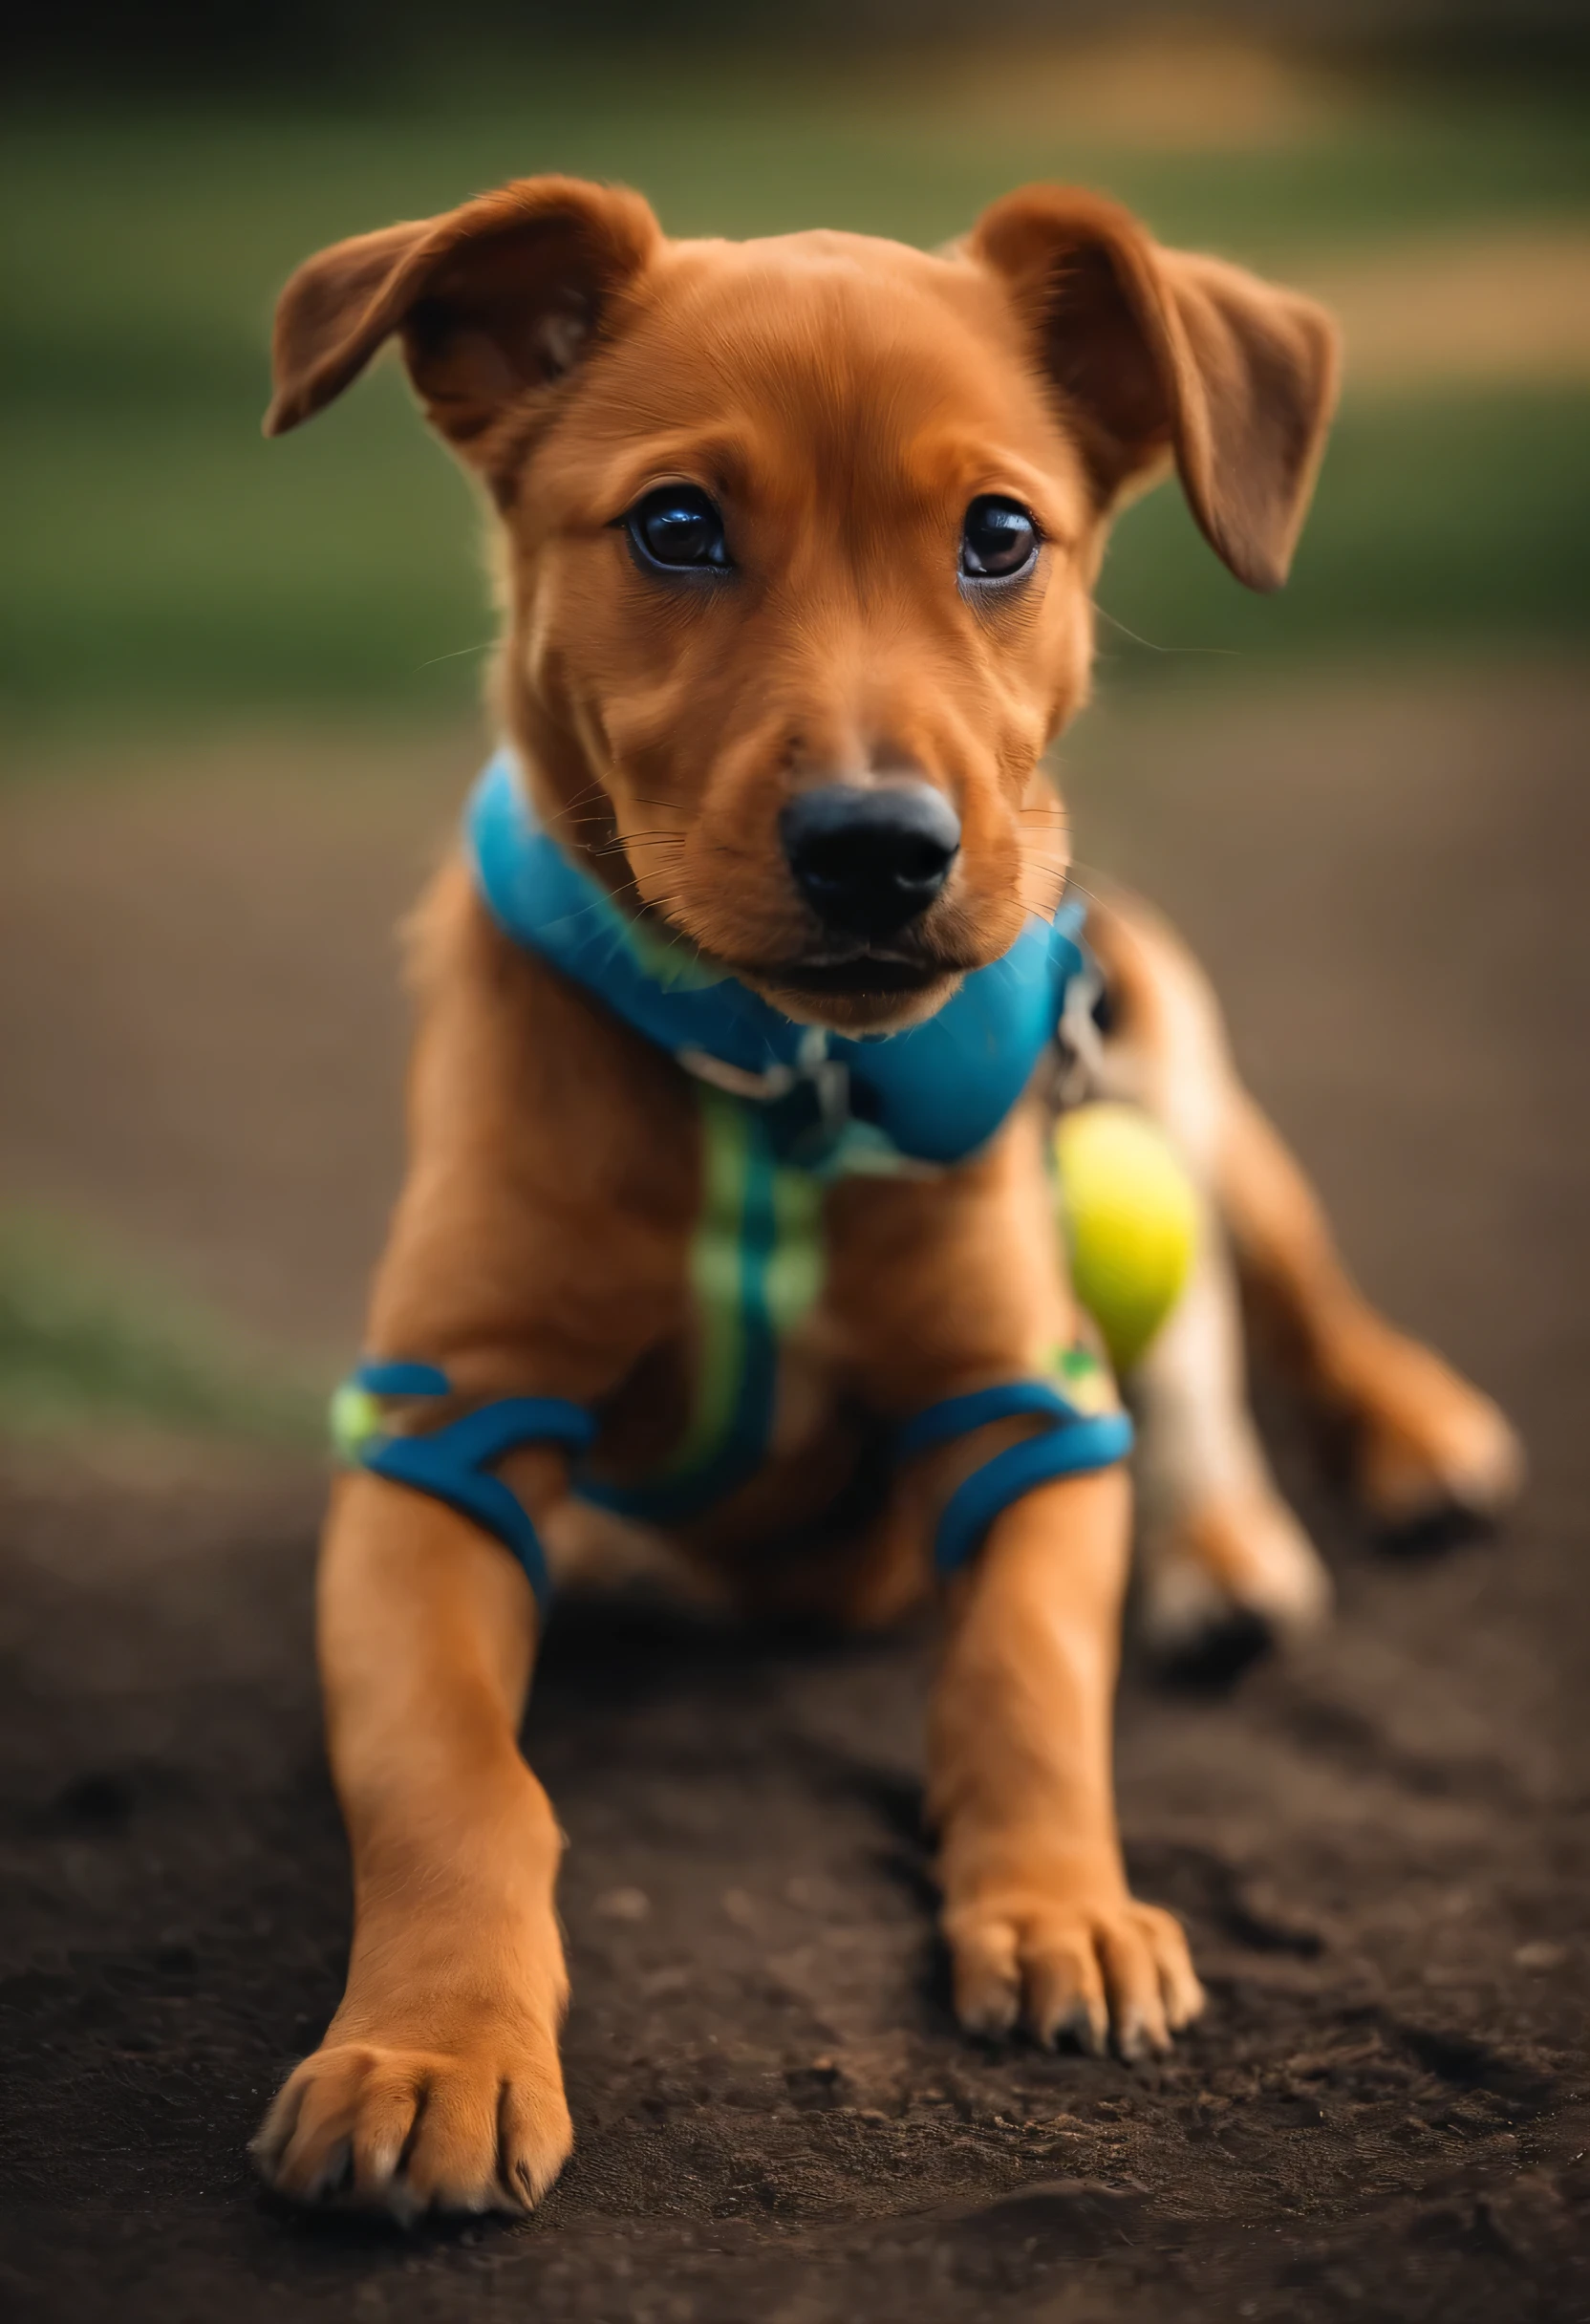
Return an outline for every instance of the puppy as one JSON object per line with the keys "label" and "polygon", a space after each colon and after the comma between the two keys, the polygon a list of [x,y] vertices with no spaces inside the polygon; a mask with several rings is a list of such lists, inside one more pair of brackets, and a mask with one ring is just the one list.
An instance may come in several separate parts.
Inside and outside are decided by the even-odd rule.
{"label": "puppy", "polygon": [[1335,338],[1319,308],[1214,260],[1169,251],[1106,201],[1043,185],[1006,198],[942,254],[827,231],[750,243],[670,242],[634,193],[548,177],[337,246],[306,264],[281,299],[269,433],[296,427],[339,395],[395,334],[429,420],[483,486],[494,513],[505,622],[496,703],[505,743],[418,918],[409,1173],[372,1299],[367,1361],[338,1405],[349,1471],[334,1487],[318,1589],[330,1754],[353,1845],[356,1920],[346,1995],[323,2042],[276,2098],[256,2147],[265,2177],[285,2194],[419,2211],[533,2205],[571,2145],[556,2044],[568,1987],[554,1904],[560,1832],[516,1738],[551,1582],[666,1559],[721,1603],[881,1622],[940,1582],[945,1633],[928,1735],[929,1795],[957,2012],[968,2029],[1160,2052],[1202,2005],[1180,1926],[1128,1890],[1111,1799],[1110,1716],[1130,1526],[1127,1419],[1069,1291],[1045,1173],[1059,1023],[1072,1027],[1070,1067],[1160,1113],[1208,1192],[1210,1225],[1193,1291],[1141,1371],[1150,1624],[1171,1647],[1241,1612],[1285,1628],[1320,1612],[1320,1567],[1270,1484],[1243,1411],[1230,1246],[1283,1314],[1319,1395],[1357,1425],[1369,1497],[1388,1516],[1504,1497],[1516,1453],[1493,1408],[1372,1316],[1342,1275],[1306,1183],[1232,1076],[1213,1002],[1172,937],[1129,898],[1098,907],[1087,932],[1112,991],[1112,1038],[1093,1054],[1063,812],[1040,762],[1088,691],[1093,587],[1112,512],[1171,464],[1215,554],[1255,589],[1280,583],[1304,513],[1335,396]]}

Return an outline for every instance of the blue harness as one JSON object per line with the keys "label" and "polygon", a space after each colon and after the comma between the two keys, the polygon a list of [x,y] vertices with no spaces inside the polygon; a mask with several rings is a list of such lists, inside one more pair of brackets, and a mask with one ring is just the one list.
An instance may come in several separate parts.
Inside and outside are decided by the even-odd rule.
{"label": "blue harness", "polygon": [[[632,921],[538,823],[507,750],[487,764],[467,808],[465,843],[482,897],[505,934],[541,956],[709,1087],[731,1096],[753,1159],[741,1229],[739,1407],[719,1456],[685,1477],[669,1473],[654,1486],[611,1487],[580,1466],[597,1431],[588,1410],[554,1397],[504,1398],[422,1432],[387,1432],[382,1403],[449,1396],[452,1385],[440,1366],[404,1361],[362,1364],[333,1404],[333,1429],[343,1455],[381,1476],[443,1500],[493,1535],[519,1560],[543,1605],[549,1592],[546,1555],[527,1514],[492,1467],[526,1444],[559,1444],[575,1456],[571,1484],[579,1495],[656,1523],[682,1522],[747,1478],[762,1459],[770,1428],[776,1355],[767,1270],[777,1183],[953,1166],[985,1146],[1020,1099],[1064,1014],[1067,986],[1085,967],[1079,905],[1065,906],[1053,922],[1032,916],[1005,957],[967,977],[953,999],[929,1022],[896,1034],[850,1038],[792,1022],[737,980]],[[896,1431],[894,1454],[907,1460],[999,1419],[1032,1416],[1048,1426],[984,1462],[948,1500],[935,1537],[935,1564],[946,1575],[969,1561],[998,1514],[1044,1481],[1111,1466],[1130,1450],[1131,1424],[1120,1409],[1087,1410],[1047,1381],[1017,1381],[939,1402]]]}
{"label": "blue harness", "polygon": [[941,1166],[962,1161],[991,1138],[1021,1095],[1061,1018],[1067,984],[1086,964],[1079,941],[1082,907],[1065,906],[1054,923],[1031,916],[1005,957],[966,978],[954,998],[931,1021],[899,1033],[852,1039],[793,1022],[738,980],[638,928],[537,823],[507,752],[489,764],[468,806],[465,836],[480,889],[497,923],[515,941],[542,955],[639,1033],[692,1070],[739,1095],[780,1106],[806,1087],[818,1111],[805,1137],[797,1105],[780,1141],[826,1174],[856,1166],[854,1138],[908,1161]]}

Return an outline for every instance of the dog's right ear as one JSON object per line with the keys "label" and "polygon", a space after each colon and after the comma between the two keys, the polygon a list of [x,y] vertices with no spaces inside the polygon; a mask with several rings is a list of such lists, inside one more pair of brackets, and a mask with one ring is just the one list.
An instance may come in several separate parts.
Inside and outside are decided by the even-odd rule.
{"label": "dog's right ear", "polygon": [[433,424],[471,464],[490,468],[492,433],[499,419],[572,370],[663,242],[649,205],[635,193],[570,179],[549,177],[519,181],[432,221],[403,224],[340,243],[306,262],[289,281],[278,303],[273,344],[274,397],[263,426],[269,437],[285,433],[321,410],[356,377],[389,335],[399,333],[406,364]]}

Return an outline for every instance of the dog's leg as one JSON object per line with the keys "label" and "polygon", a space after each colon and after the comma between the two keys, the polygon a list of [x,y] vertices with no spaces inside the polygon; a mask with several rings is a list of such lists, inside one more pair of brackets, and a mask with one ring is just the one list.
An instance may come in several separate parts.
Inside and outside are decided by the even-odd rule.
{"label": "dog's leg", "polygon": [[1317,1196],[1294,1156],[1251,1098],[1234,1083],[1228,1094],[1215,1158],[1215,1188],[1245,1276],[1279,1328],[1280,1341],[1318,1404],[1350,1428],[1357,1490],[1372,1517],[1392,1531],[1421,1528],[1454,1517],[1492,1519],[1515,1496],[1523,1478],[1523,1456],[1517,1437],[1495,1405],[1424,1346],[1395,1330],[1367,1303],[1341,1262]]}
{"label": "dog's leg", "polygon": [[[1278,1329],[1278,1339],[1316,1402],[1350,1429],[1360,1496],[1377,1522],[1400,1529],[1455,1514],[1491,1517],[1515,1497],[1523,1474],[1518,1441],[1496,1407],[1425,1347],[1393,1329],[1365,1301],[1342,1264],[1317,1196],[1296,1159],[1236,1078],[1216,1001],[1201,971],[1168,927],[1136,899],[1114,895],[1088,921],[1120,1004],[1119,1029],[1107,1047],[1107,1070],[1120,1090],[1150,1107],[1169,1129],[1221,1216],[1240,1273]],[[1240,1604],[1265,1614],[1265,1576],[1281,1531],[1302,1538],[1261,1466],[1262,1496],[1242,1508],[1188,1488],[1176,1532],[1189,1557]],[[1166,1409],[1174,1434],[1179,1409],[1202,1392],[1212,1413],[1213,1398],[1177,1366],[1200,1336],[1195,1320],[1187,1331],[1167,1330],[1165,1350],[1146,1366],[1142,1381],[1145,1460],[1151,1466],[1160,1409]],[[1240,1366],[1232,1361],[1221,1427],[1223,1468],[1251,1428],[1239,1395]]]}
{"label": "dog's leg", "polygon": [[1331,1597],[1327,1574],[1302,1528],[1276,1488],[1246,1402],[1241,1321],[1235,1272],[1216,1221],[1209,1218],[1192,1280],[1130,1381],[1139,1428],[1136,1472],[1140,1517],[1139,1616],[1145,1641],[1157,1659],[1185,1669],[1231,1669],[1273,1641],[1300,1635],[1326,1616]]}
{"label": "dog's leg", "polygon": [[1217,1003],[1200,969],[1163,923],[1135,900],[1113,895],[1090,912],[1089,933],[1107,968],[1117,1020],[1102,1059],[1107,1089],[1144,1105],[1168,1130],[1199,1186],[1205,1214],[1194,1278],[1128,1384],[1138,1426],[1143,1549],[1139,1614],[1151,1649],[1186,1668],[1244,1660],[1272,1637],[1297,1635],[1323,1617],[1331,1600],[1328,1576],[1305,1532],[1278,1491],[1248,1409],[1240,1304],[1231,1251],[1218,1216],[1217,1178],[1225,1129],[1237,1087]]}
{"label": "dog's leg", "polygon": [[[319,1630],[330,1755],[353,1846],[355,1915],[347,1993],[320,2050],[295,2072],[269,2115],[256,2150],[270,2184],[303,2200],[339,2192],[407,2217],[424,2208],[524,2207],[551,2183],[571,2139],[554,2044],[567,1984],[552,1898],[561,1842],[550,1806],[516,1747],[538,1632],[532,1588],[510,1550],[439,1500],[365,1471],[338,1482],[327,1531],[319,1584]],[[467,1408],[540,1393],[593,1412],[631,1375],[646,1348],[676,1343],[687,1313],[687,1255],[701,1170],[695,1108],[673,1065],[591,1012],[571,988],[509,945],[483,913],[462,864],[439,873],[413,931],[420,1021],[410,1082],[410,1168],[375,1288],[367,1346],[391,1360],[438,1366]],[[566,1456],[534,1443],[506,1454],[493,1469],[535,1527],[556,1576],[572,1544]]]}
{"label": "dog's leg", "polygon": [[[1111,2029],[1124,2053],[1161,2047],[1201,1999],[1181,1931],[1171,1915],[1136,1903],[1127,1886],[1112,1801],[1111,1718],[1130,1529],[1130,1488],[1124,1466],[1041,1484],[995,1516],[971,1561],[947,1586],[949,1632],[930,1711],[930,1806],[940,1837],[945,1931],[954,1956],[957,2010],[970,2029],[1002,2032],[1021,2015],[1045,2041],[1068,2032],[1098,2047]],[[1060,1269],[1038,1115],[1023,1109],[985,1154],[936,1180],[842,1181],[829,1201],[831,1320],[847,1370],[874,1409],[903,1422],[976,1387],[1042,1378],[1058,1350],[1075,1345],[1076,1311]],[[948,1495],[1031,1425],[1012,1417],[913,1457],[903,1470],[874,1545],[875,1573],[899,1582],[933,1571],[929,1546]]]}
{"label": "dog's leg", "polygon": [[[332,1764],[354,1851],[355,1922],[347,1990],[320,2049],[300,2065],[275,2100],[254,2147],[267,2181],[300,2201],[344,2197],[410,2219],[427,2209],[527,2208],[556,2177],[572,2141],[556,2048],[567,1983],[553,1899],[561,1839],[547,1797],[515,1743],[535,1646],[535,1604],[523,1572],[501,1547],[440,1503],[362,1474],[340,1482],[328,1529],[319,1582],[319,1631]],[[551,1453],[518,1455],[513,1482],[532,1509],[561,1491]]]}
{"label": "dog's leg", "polygon": [[1171,2034],[1197,2014],[1203,2000],[1180,1926],[1169,1912],[1135,1902],[1128,1890],[1115,1824],[1111,1764],[1111,1722],[1121,1606],[1128,1557],[1129,1488],[1122,1471],[1049,1483],[1007,1509],[992,1525],[974,1567],[951,1587],[950,1632],[930,1714],[930,1805],[940,1835],[939,1873],[958,2017],[972,2031],[1002,2034],[1021,2018],[1044,2043],[1068,2035],[1100,2052],[1111,2031],[1123,2056],[1166,2049]]}

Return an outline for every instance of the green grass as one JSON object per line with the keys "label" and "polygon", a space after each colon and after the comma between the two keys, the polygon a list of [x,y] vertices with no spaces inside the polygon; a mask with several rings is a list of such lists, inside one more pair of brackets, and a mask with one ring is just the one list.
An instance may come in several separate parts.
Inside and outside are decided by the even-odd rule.
{"label": "green grass", "polygon": [[323,1440],[323,1395],[275,1364],[242,1349],[226,1325],[181,1299],[152,1271],[62,1221],[28,1209],[0,1212],[0,1430],[11,1436],[134,1429],[179,1434],[214,1434],[311,1450]]}
{"label": "green grass", "polygon": [[[794,73],[592,75],[564,64],[511,100],[449,97],[364,116],[65,115],[8,123],[0,177],[11,229],[0,265],[0,472],[9,549],[0,578],[0,701],[28,719],[364,702],[441,711],[468,705],[489,624],[466,488],[424,437],[395,377],[377,377],[302,435],[267,446],[259,437],[270,298],[297,257],[346,231],[439,207],[514,172],[556,166],[639,183],[675,229],[746,232],[828,222],[935,242],[1023,176],[1065,174],[1106,185],[1141,208],[1165,237],[1221,247],[1272,269],[1425,228],[1590,215],[1590,140],[1581,105],[1547,95],[1366,96],[1300,140],[1244,152],[1171,154],[1102,148],[1057,136],[984,94],[962,104],[869,67],[843,84]],[[1590,484],[1574,397],[1524,394],[1348,407],[1294,592],[1275,604],[1246,600],[1196,547],[1169,494],[1129,520],[1109,566],[1106,606],[1160,646],[1274,653],[1579,633],[1583,627]]]}

